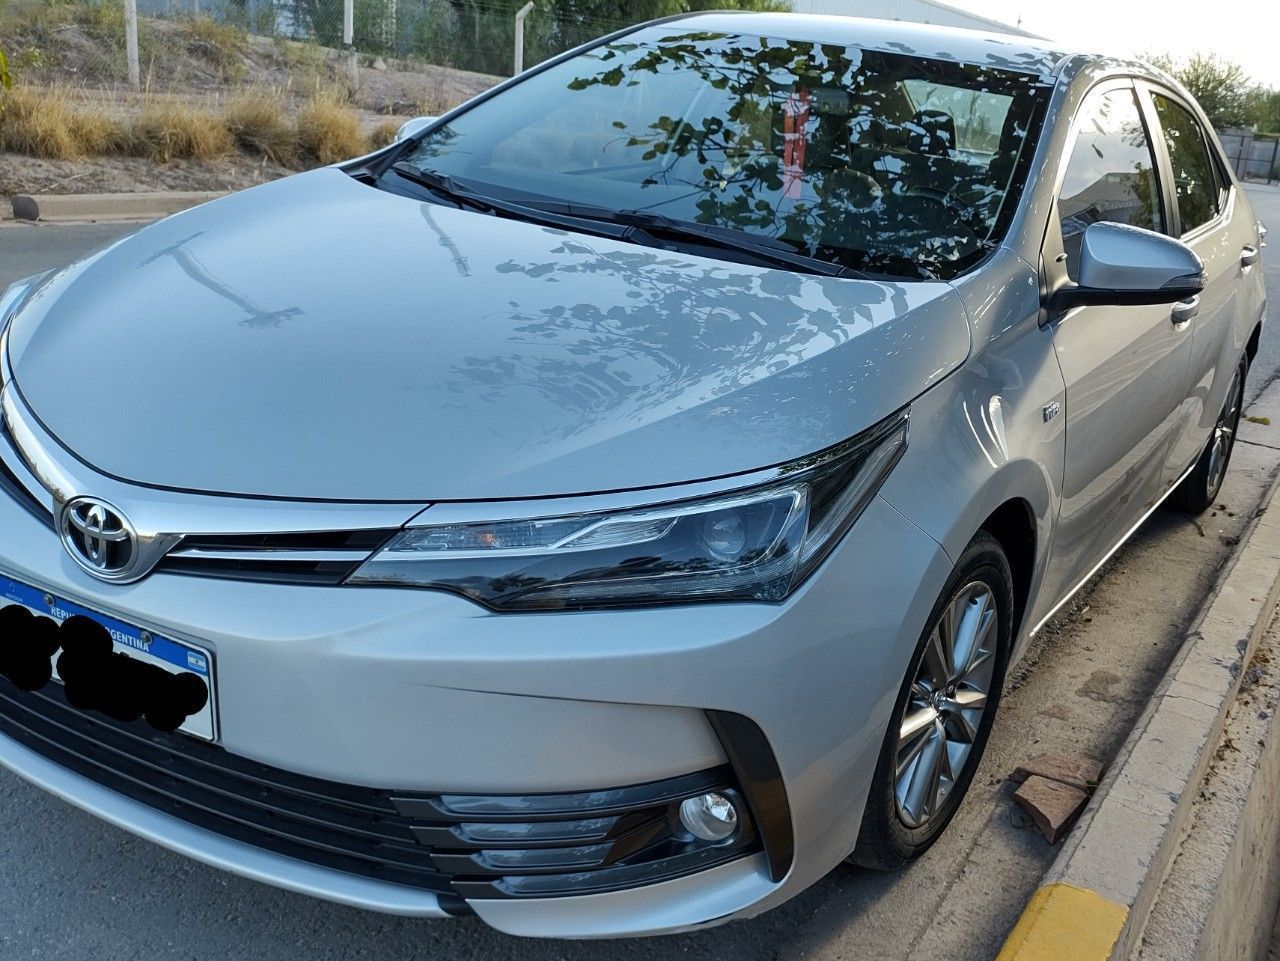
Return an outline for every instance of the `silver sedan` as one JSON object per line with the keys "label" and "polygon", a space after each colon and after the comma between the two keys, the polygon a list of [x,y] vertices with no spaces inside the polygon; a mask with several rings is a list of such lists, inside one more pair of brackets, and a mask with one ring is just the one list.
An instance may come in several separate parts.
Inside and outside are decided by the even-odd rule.
{"label": "silver sedan", "polygon": [[549,61],[362,158],[246,191],[162,221],[66,269],[16,283],[0,297],[0,764],[123,828],[231,872],[349,905],[420,917],[471,914],[512,934],[589,937],[678,931],[757,914],[790,898],[847,858],[876,869],[901,868],[926,852],[961,805],[992,727],[1006,673],[1036,631],[1164,500],[1193,513],[1212,505],[1227,467],[1264,311],[1258,224],[1201,109],[1174,80],[1148,67],[1007,37],[899,23],[784,15],[698,14],[642,26]]}

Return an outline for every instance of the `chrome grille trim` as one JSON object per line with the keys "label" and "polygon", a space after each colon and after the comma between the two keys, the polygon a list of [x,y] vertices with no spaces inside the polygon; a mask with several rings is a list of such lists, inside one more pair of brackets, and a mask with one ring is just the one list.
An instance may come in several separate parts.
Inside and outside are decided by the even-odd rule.
{"label": "chrome grille trim", "polygon": [[201,561],[290,561],[302,563],[358,563],[370,557],[370,552],[361,550],[347,551],[314,551],[277,549],[215,550],[199,548],[184,549],[180,546],[168,553],[167,558],[180,558]]}

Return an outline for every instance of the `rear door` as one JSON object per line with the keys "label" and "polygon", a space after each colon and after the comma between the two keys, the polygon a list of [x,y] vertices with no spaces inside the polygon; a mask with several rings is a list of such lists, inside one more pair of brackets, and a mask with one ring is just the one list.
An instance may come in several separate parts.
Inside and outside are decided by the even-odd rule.
{"label": "rear door", "polygon": [[[1169,305],[1133,307],[1081,306],[1054,320],[1054,345],[1066,385],[1066,446],[1062,505],[1048,577],[1061,594],[1083,579],[1148,511],[1171,483],[1169,460],[1172,446],[1186,429],[1185,403],[1190,375],[1191,324],[1174,316]],[[1076,281],[1081,238],[1089,224],[1107,220],[1167,233],[1170,223],[1153,136],[1131,79],[1101,83],[1088,94],[1078,110],[1057,196],[1057,212],[1048,227],[1042,257],[1049,286],[1060,285],[1063,272]]]}
{"label": "rear door", "polygon": [[1187,428],[1177,440],[1170,456],[1172,470],[1179,473],[1191,466],[1203,449],[1223,404],[1239,358],[1233,331],[1243,306],[1239,293],[1242,254],[1256,253],[1254,229],[1246,204],[1243,216],[1237,216],[1236,192],[1210,146],[1207,131],[1196,111],[1177,94],[1162,87],[1140,83],[1157,134],[1155,138],[1171,194],[1171,232],[1193,248],[1205,262],[1206,288],[1193,302],[1191,363],[1187,397]]}

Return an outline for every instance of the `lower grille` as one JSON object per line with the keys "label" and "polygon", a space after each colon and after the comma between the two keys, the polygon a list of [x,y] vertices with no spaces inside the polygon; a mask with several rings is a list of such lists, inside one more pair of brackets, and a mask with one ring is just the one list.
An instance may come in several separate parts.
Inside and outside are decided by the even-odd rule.
{"label": "lower grille", "polygon": [[67,769],[130,798],[215,833],[286,856],[358,876],[431,891],[452,914],[468,911],[464,898],[549,897],[621,889],[693,873],[760,849],[744,803],[741,827],[730,840],[713,844],[696,840],[682,830],[676,813],[681,801],[713,789],[740,800],[730,768],[725,767],[669,780],[613,790],[553,795],[433,795],[358,787],[302,776],[241,758],[219,747],[180,735],[159,733],[143,722],[123,723],[69,706],[58,683],[27,693],[0,676],[0,733]]}

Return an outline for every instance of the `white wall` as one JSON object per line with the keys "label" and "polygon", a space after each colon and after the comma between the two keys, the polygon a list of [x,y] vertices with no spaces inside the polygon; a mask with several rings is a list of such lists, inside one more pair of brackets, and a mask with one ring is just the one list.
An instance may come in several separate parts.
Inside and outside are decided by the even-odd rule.
{"label": "white wall", "polygon": [[931,0],[791,0],[792,10],[799,13],[833,14],[905,21],[1034,36],[1015,27],[959,10]]}

